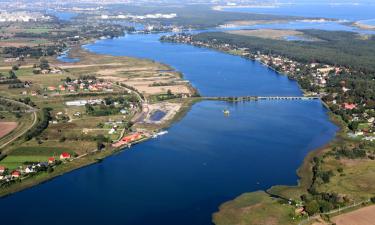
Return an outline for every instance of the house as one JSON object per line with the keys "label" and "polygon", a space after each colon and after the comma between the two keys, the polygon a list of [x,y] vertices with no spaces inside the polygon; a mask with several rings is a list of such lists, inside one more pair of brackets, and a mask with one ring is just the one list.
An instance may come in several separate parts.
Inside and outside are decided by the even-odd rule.
{"label": "house", "polygon": [[17,178],[20,177],[21,174],[20,171],[16,171],[18,170],[14,171],[11,173],[11,175],[13,178]]}
{"label": "house", "polygon": [[134,134],[124,137],[122,140],[127,143],[137,140],[141,138],[141,133],[134,133]]}
{"label": "house", "polygon": [[55,162],[55,158],[54,157],[50,157],[49,159],[48,157],[48,162],[49,164],[53,164]]}
{"label": "house", "polygon": [[25,173],[32,173],[36,171],[31,167],[30,166],[25,169]]}
{"label": "house", "polygon": [[56,89],[56,87],[54,86],[49,86],[48,89],[50,91],[55,91]]}
{"label": "house", "polygon": [[355,109],[356,108],[356,104],[352,103],[344,103],[343,105],[344,109],[351,110]]}
{"label": "house", "polygon": [[3,172],[7,169],[3,166],[0,166],[0,174],[5,173]]}
{"label": "house", "polygon": [[69,153],[65,152],[64,152],[60,154],[60,159],[70,159],[71,157],[71,155]]}

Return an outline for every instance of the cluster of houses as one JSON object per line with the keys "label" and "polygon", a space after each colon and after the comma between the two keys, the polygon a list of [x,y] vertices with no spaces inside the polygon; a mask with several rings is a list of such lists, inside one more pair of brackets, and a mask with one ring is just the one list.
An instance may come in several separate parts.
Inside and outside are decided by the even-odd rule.
{"label": "cluster of houses", "polygon": [[[54,157],[50,157],[49,156],[48,161],[44,162],[33,163],[28,165],[21,166],[17,169],[10,171],[4,166],[0,166],[0,180],[2,183],[7,182],[24,177],[30,174],[34,174],[39,172],[42,171],[46,171],[47,168],[50,167],[57,165],[57,159]],[[68,153],[64,152],[59,155],[59,159],[60,161],[67,160],[71,159],[72,156]]]}
{"label": "cluster of houses", "polygon": [[33,71],[33,73],[38,74],[62,74],[63,72],[60,68],[56,67],[54,67],[49,69],[45,69],[35,68]]}
{"label": "cluster of houses", "polygon": [[108,92],[113,92],[112,85],[112,84],[113,83],[104,81],[91,79],[84,80],[82,79],[73,79],[75,80],[65,81],[64,83],[57,86],[48,86],[45,90],[56,92],[58,91],[63,92],[77,92],[82,91],[99,92],[103,91]]}
{"label": "cluster of houses", "polygon": [[162,37],[161,40],[182,43],[190,44],[201,47],[212,48],[227,52],[231,52],[240,55],[245,58],[256,60],[273,69],[294,78],[299,77],[304,78],[309,81],[311,86],[317,87],[319,93],[315,92],[311,92],[312,95],[319,95],[322,97],[329,95],[333,96],[333,100],[327,103],[336,106],[351,115],[351,121],[348,122],[360,121],[365,126],[361,126],[350,136],[359,137],[370,142],[375,140],[375,128],[374,117],[365,112],[360,114],[355,112],[358,108],[360,104],[353,102],[339,102],[336,100],[340,94],[344,94],[351,90],[342,83],[341,93],[328,93],[326,90],[328,79],[332,76],[338,76],[343,72],[350,73],[350,69],[342,66],[333,66],[321,63],[301,63],[283,56],[268,53],[263,53],[259,51],[253,52],[247,48],[242,48],[235,45],[213,41],[201,41],[193,40],[193,35],[182,33]]}
{"label": "cluster of houses", "polygon": [[0,22],[25,22],[36,21],[49,20],[52,18],[49,16],[47,16],[41,13],[33,12],[20,11],[18,12],[9,12],[3,11],[5,12],[0,12]]}

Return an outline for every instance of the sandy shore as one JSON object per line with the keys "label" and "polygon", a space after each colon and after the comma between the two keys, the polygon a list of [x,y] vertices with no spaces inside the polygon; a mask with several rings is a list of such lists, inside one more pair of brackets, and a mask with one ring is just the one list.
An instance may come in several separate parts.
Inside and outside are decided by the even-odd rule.
{"label": "sandy shore", "polygon": [[354,25],[353,26],[357,27],[361,29],[370,30],[375,30],[375,25],[370,25],[364,24],[360,22],[356,22],[352,24]]}

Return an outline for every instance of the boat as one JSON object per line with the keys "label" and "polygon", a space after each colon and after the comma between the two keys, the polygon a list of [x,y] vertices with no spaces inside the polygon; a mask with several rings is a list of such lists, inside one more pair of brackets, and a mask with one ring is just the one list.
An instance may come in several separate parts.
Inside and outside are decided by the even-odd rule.
{"label": "boat", "polygon": [[153,138],[157,138],[157,137],[168,133],[168,131],[161,131],[159,132],[154,134],[153,137]]}
{"label": "boat", "polygon": [[227,109],[226,109],[224,110],[223,111],[224,115],[228,116],[230,113],[231,112]]}

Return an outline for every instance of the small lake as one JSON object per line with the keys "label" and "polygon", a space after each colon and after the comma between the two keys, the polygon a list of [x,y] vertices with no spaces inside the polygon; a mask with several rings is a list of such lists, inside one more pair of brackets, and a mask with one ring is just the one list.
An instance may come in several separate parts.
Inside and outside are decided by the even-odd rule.
{"label": "small lake", "polygon": [[81,60],[78,58],[71,58],[69,54],[69,50],[67,50],[65,51],[57,57],[58,60],[62,62],[69,63],[73,63],[78,62]]}
{"label": "small lake", "polygon": [[78,13],[72,12],[59,11],[51,10],[47,10],[47,13],[51,14],[57,17],[59,20],[64,21],[69,21],[71,20],[78,15]]}
{"label": "small lake", "polygon": [[166,112],[160,110],[156,110],[155,113],[154,111],[150,117],[150,120],[153,121],[160,121],[166,114]]}

